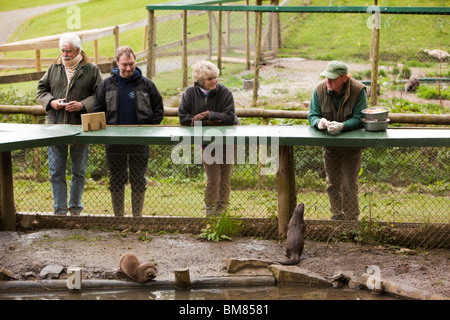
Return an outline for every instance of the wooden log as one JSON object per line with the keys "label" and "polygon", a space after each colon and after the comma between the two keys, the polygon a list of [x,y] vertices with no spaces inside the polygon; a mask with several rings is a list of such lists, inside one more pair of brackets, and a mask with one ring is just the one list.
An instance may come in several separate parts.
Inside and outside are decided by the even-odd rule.
{"label": "wooden log", "polygon": [[175,278],[175,285],[177,288],[181,288],[185,289],[191,287],[190,275],[189,270],[188,268],[184,268],[182,269],[178,269],[174,270]]}

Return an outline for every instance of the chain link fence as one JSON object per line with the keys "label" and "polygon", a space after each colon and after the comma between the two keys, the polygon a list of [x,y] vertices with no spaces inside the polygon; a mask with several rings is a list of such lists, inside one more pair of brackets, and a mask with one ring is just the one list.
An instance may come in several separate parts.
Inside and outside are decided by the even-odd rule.
{"label": "chain link fence", "polygon": [[[220,65],[222,83],[232,90],[237,107],[244,108],[254,106],[251,92],[245,84],[256,76],[254,67],[257,62],[257,107],[267,109],[306,110],[314,89],[321,79],[319,75],[330,60],[344,60],[348,65],[353,77],[367,84],[371,78],[373,12],[359,13],[337,12],[269,12],[225,11],[187,10],[186,24],[183,28],[182,10],[155,10],[154,67],[143,58],[138,64],[149,73],[164,97],[165,107],[178,107],[179,98],[185,86],[184,57],[187,67],[197,60],[208,59]],[[339,240],[384,243],[415,247],[449,247],[450,177],[450,148],[365,148],[362,154],[362,167],[359,173],[359,221],[330,220],[331,216],[323,160],[322,147],[294,146],[296,202],[304,202],[308,238],[329,241]],[[142,217],[132,217],[131,185],[125,187],[125,217],[114,217],[109,187],[110,177],[103,145],[90,145],[87,175],[82,201],[84,208],[80,216],[54,216],[52,189],[49,179],[47,148],[41,148],[13,151],[14,191],[18,222],[23,228],[44,227],[97,227],[199,233],[208,221],[204,217],[204,195],[206,176],[202,164],[174,164],[171,160],[171,146],[150,146],[150,157],[146,173],[146,191]],[[446,54],[449,49],[448,34],[450,19],[447,14],[418,14],[410,12],[406,14],[381,14],[379,22],[380,40],[377,102],[391,108],[391,113],[413,113],[446,114],[450,111],[448,82],[450,71]],[[258,164],[235,164],[232,169],[229,214],[242,224],[241,235],[276,238],[278,234],[277,217],[277,175],[259,175]],[[284,1],[280,6],[328,6],[331,1],[292,1]],[[405,91],[405,85],[411,76],[419,79],[420,85],[413,91]],[[306,120],[280,119],[269,119],[268,124],[288,122],[307,125]],[[445,1],[430,1],[421,5],[446,6]],[[254,119],[240,119],[243,125],[263,123]],[[163,124],[177,124],[178,120],[165,118]],[[68,189],[71,178],[69,161],[67,166]],[[332,1],[332,6],[345,5],[344,1]],[[262,54],[255,60],[255,51]],[[185,29],[185,40],[180,31]],[[261,47],[257,46],[259,36]]]}
{"label": "chain link fence", "polygon": [[[379,30],[378,70],[377,81],[377,104],[390,107],[392,112],[446,113],[450,108],[448,83],[450,79],[448,31],[450,23],[449,13],[432,11],[433,7],[449,5],[443,1],[419,2],[414,4],[428,7],[421,10],[399,10],[395,13],[382,13],[380,7],[369,6],[366,11],[353,13],[348,7],[327,7],[331,1],[293,1],[282,2],[278,10],[299,10],[300,12],[275,12],[227,11],[226,7],[235,8],[246,3],[233,2],[231,6],[224,5],[215,11],[186,10],[185,25],[181,10],[155,9],[154,66],[150,74],[163,91],[175,93],[183,88],[185,73],[179,71],[186,62],[188,66],[199,59],[211,59],[221,67],[223,83],[232,89],[240,105],[246,107],[255,106],[255,99],[259,107],[278,106],[284,102],[297,101],[294,106],[288,103],[287,107],[308,108],[300,102],[309,100],[316,85],[322,79],[319,75],[329,60],[341,60],[347,62],[352,76],[370,87],[373,58],[373,28]],[[252,93],[245,89],[245,83],[252,79],[257,73],[259,91],[252,102]],[[406,85],[411,77],[419,80],[419,85]],[[332,1],[332,6],[347,5],[346,1]],[[182,40],[181,30],[186,30],[186,39]],[[401,0],[388,5],[402,5]],[[325,6],[319,11],[314,11],[316,6]],[[353,5],[368,5],[354,1]]]}
{"label": "chain link fence", "polygon": [[[358,222],[347,220],[331,221],[330,205],[326,189],[326,181],[321,147],[300,146],[294,148],[295,169],[295,186],[297,201],[305,203],[305,218],[308,222],[307,238],[323,240],[371,241],[379,243],[393,243],[409,246],[448,246],[449,240],[448,228],[450,207],[450,177],[449,148],[368,148],[363,150],[361,170],[359,174],[359,193],[360,213]],[[80,216],[54,216],[52,190],[48,171],[47,148],[41,148],[13,151],[15,204],[21,227],[32,228],[34,223],[51,228],[60,227],[102,226],[106,228],[125,228],[161,231],[199,232],[205,225],[204,195],[206,180],[205,172],[201,164],[174,164],[171,159],[172,146],[150,146],[150,158],[146,174],[146,191],[142,217],[132,217],[131,186],[127,184],[125,190],[125,217],[114,217],[110,191],[110,174],[107,168],[104,145],[91,145],[84,192],[82,199],[83,210]],[[227,214],[243,223],[242,234],[267,238],[277,238],[277,175],[261,175],[257,164],[235,164],[232,169],[230,205]],[[72,177],[70,173],[71,163],[67,161],[67,191]]]}

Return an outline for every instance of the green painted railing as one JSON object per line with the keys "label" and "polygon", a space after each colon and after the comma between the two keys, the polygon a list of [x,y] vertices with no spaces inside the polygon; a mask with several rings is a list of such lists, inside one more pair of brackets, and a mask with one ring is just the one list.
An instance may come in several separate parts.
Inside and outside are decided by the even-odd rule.
{"label": "green painted railing", "polygon": [[415,14],[450,15],[450,7],[399,7],[377,6],[280,6],[266,5],[262,6],[254,5],[240,5],[212,6],[218,4],[223,4],[233,2],[238,2],[237,0],[219,1],[220,0],[204,1],[185,0],[187,1],[181,1],[149,5],[145,6],[147,10],[198,10],[221,11],[241,11],[264,12],[288,12],[333,13],[367,13],[372,14],[378,12],[384,14]]}

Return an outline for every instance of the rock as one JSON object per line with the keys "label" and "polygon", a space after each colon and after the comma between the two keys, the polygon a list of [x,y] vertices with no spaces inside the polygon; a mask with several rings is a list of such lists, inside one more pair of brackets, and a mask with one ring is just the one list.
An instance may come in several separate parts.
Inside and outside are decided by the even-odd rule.
{"label": "rock", "polygon": [[269,268],[275,276],[277,283],[289,283],[304,284],[318,286],[330,287],[332,285],[327,280],[318,274],[313,272],[306,269],[301,268],[296,266],[270,265]]}
{"label": "rock", "polygon": [[46,266],[45,268],[41,270],[40,275],[39,273],[40,278],[45,279],[55,279],[59,278],[59,276],[64,269],[64,267],[60,266]]}
{"label": "rock", "polygon": [[247,268],[266,268],[274,262],[270,261],[254,259],[227,259],[226,262],[226,268],[228,273],[235,273],[242,269]]}
{"label": "rock", "polygon": [[431,50],[425,49],[424,52],[437,59],[441,61],[446,60],[450,55],[448,52],[441,50],[437,49]]}
{"label": "rock", "polygon": [[24,275],[24,278],[28,280],[33,280],[37,278],[35,273],[31,271],[28,271],[30,272],[26,272]]}
{"label": "rock", "polygon": [[14,273],[4,267],[1,267],[0,270],[0,280],[6,280],[17,279],[17,278]]}
{"label": "rock", "polygon": [[340,287],[344,285],[348,285],[349,288],[354,289],[360,288],[359,287],[359,282],[358,278],[353,271],[343,271],[337,273],[333,276],[331,280],[331,284],[336,288]]}

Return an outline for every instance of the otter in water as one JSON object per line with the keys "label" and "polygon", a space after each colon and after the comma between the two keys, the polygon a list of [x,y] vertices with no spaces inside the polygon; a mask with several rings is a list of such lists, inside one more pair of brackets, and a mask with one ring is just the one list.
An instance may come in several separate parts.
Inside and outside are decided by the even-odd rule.
{"label": "otter in water", "polygon": [[286,253],[286,255],[289,260],[285,261],[276,261],[279,263],[285,265],[294,265],[300,263],[300,257],[302,253],[304,246],[304,236],[306,228],[304,221],[304,204],[300,202],[296,207],[290,220],[287,227]]}
{"label": "otter in water", "polygon": [[119,269],[132,279],[138,282],[144,283],[149,281],[156,277],[157,273],[157,268],[151,263],[145,263],[141,264],[137,256],[131,253],[125,253],[121,258],[119,264]]}

